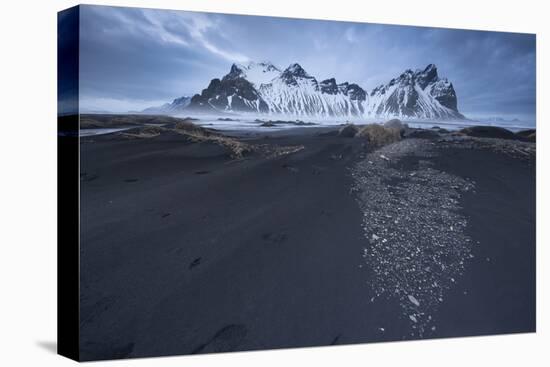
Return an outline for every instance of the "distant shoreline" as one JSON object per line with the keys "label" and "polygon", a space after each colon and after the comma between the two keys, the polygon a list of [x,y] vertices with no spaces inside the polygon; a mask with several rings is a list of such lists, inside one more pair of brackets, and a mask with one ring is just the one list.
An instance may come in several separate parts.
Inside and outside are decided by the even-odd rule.
{"label": "distant shoreline", "polygon": [[[105,119],[120,117],[126,118],[124,122],[112,123],[107,126],[90,126],[82,123],[79,129],[98,129],[98,134],[100,128],[126,129],[134,125],[128,123],[133,116],[137,119],[149,118],[157,120],[165,118],[171,120],[188,120],[201,127],[217,130],[231,135],[248,134],[269,134],[284,131],[299,129],[297,132],[307,129],[312,129],[316,131],[337,129],[349,123],[355,124],[360,126],[372,123],[382,124],[384,119],[355,119],[348,121],[336,120],[317,120],[304,118],[288,119],[282,119],[271,116],[204,116],[200,115],[188,116],[155,115],[141,114],[116,114],[95,113],[91,114],[81,114],[80,117],[92,116]],[[483,122],[471,120],[456,121],[448,120],[424,120],[410,119],[412,120],[401,120],[412,128],[429,130],[436,128],[444,128],[451,131],[455,131],[470,127],[483,126],[503,128],[515,133],[527,130],[534,130],[535,126],[510,125],[503,123],[488,124]]]}

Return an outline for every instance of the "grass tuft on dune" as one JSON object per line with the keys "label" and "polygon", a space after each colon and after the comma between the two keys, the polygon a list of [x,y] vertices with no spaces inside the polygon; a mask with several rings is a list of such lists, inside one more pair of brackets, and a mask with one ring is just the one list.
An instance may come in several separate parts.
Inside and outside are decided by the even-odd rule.
{"label": "grass tuft on dune", "polygon": [[129,130],[125,132],[120,133],[120,135],[126,138],[131,139],[146,139],[155,137],[160,135],[162,132],[168,130],[164,128],[159,126],[145,126]]}
{"label": "grass tuft on dune", "polygon": [[392,143],[401,140],[401,129],[402,131],[401,122],[398,128],[392,126],[388,127],[378,124],[359,125],[349,124],[344,125],[338,132],[338,136],[349,138],[361,138],[366,139],[371,146],[376,147],[381,147]]}
{"label": "grass tuft on dune", "polygon": [[254,150],[253,146],[242,142],[236,139],[214,132],[208,130],[198,126],[189,121],[185,120],[176,123],[174,131],[189,138],[190,139],[195,142],[208,142],[220,145],[229,151],[232,158],[238,159],[242,158],[245,154],[252,152]]}
{"label": "grass tuft on dune", "polygon": [[355,137],[362,138],[366,138],[371,145],[375,147],[379,147],[393,143],[401,140],[400,130],[395,128],[390,128],[377,124],[370,124],[364,126],[360,128]]}

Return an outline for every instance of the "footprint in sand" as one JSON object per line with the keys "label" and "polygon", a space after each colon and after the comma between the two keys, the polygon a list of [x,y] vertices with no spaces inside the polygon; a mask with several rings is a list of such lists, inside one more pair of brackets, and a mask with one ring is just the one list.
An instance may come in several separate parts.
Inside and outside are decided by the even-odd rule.
{"label": "footprint in sand", "polygon": [[190,269],[191,269],[201,264],[202,258],[203,257],[199,257],[195,259],[190,263],[189,268]]}

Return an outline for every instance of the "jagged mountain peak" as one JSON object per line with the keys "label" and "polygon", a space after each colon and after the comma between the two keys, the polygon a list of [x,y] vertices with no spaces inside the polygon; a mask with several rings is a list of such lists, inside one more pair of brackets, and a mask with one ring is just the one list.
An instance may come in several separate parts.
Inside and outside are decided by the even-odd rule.
{"label": "jagged mountain peak", "polygon": [[230,71],[223,79],[232,79],[241,78],[245,79],[258,88],[263,84],[271,82],[272,80],[280,75],[280,69],[271,63],[266,61],[262,62],[252,62],[254,61],[244,64],[232,64]]}
{"label": "jagged mountain peak", "polygon": [[426,68],[422,69],[417,69],[414,71],[411,69],[407,69],[396,78],[392,78],[387,84],[382,84],[376,87],[371,91],[370,95],[373,96],[376,94],[385,94],[388,89],[398,84],[404,87],[413,86],[417,83],[421,89],[425,89],[428,84],[436,82],[440,80],[447,80],[446,78],[440,79],[438,76],[436,64],[428,64]]}
{"label": "jagged mountain peak", "polygon": [[263,61],[259,62],[249,61],[249,62],[241,64],[233,64],[232,68],[234,67],[243,71],[249,71],[255,69],[259,69],[266,72],[269,71],[279,71],[281,70],[272,63],[268,61]]}
{"label": "jagged mountain peak", "polygon": [[236,64],[232,64],[231,68],[229,73],[222,78],[225,80],[230,80],[234,79],[241,78],[245,75],[243,70]]}
{"label": "jagged mountain peak", "polygon": [[310,78],[310,75],[305,71],[301,65],[297,63],[294,63],[290,65],[283,71],[283,74],[287,75],[291,75],[295,77]]}
{"label": "jagged mountain peak", "polygon": [[275,70],[280,71],[280,69],[272,63],[269,61],[262,61],[257,63],[253,62],[250,62],[249,65],[253,65],[255,64],[263,67],[267,69],[268,70]]}
{"label": "jagged mountain peak", "polygon": [[415,77],[416,75],[416,81],[420,86],[423,89],[425,89],[427,85],[433,82],[435,82],[439,79],[438,75],[437,68],[434,64],[430,64],[422,71],[417,71]]}
{"label": "jagged mountain peak", "polygon": [[337,94],[340,90],[336,82],[335,78],[330,78],[320,82],[319,85],[322,93],[333,94]]}
{"label": "jagged mountain peak", "polygon": [[435,64],[431,63],[427,65],[422,72],[422,73],[427,74],[433,75],[433,76],[437,77],[437,67]]}
{"label": "jagged mountain peak", "polygon": [[315,91],[319,91],[319,86],[317,80],[313,77],[308,74],[298,63],[293,63],[282,72],[279,79],[281,81],[286,85],[295,87],[299,86],[306,87]]}
{"label": "jagged mountain peak", "polygon": [[354,83],[351,83],[345,82],[338,85],[339,89],[344,95],[349,96],[351,100],[360,101],[366,101],[367,97],[367,94],[365,90],[358,85]]}

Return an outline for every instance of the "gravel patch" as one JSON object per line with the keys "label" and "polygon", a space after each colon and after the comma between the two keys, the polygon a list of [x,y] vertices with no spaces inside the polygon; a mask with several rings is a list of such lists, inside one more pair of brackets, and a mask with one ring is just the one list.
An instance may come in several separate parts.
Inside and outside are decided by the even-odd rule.
{"label": "gravel patch", "polygon": [[435,314],[440,304],[445,301],[445,292],[458,282],[469,259],[475,257],[472,253],[473,241],[465,233],[467,219],[459,212],[461,194],[475,189],[475,183],[433,168],[429,158],[434,155],[433,143],[424,139],[407,139],[384,147],[369,154],[351,169],[357,201],[363,213],[363,224],[364,234],[369,244],[364,249],[363,257],[366,265],[373,275],[371,284],[374,295],[370,301],[374,302],[380,297],[397,300],[401,307],[402,315],[410,324],[412,337],[424,337],[436,331]]}
{"label": "gravel patch", "polygon": [[438,146],[442,148],[480,149],[484,149],[491,150],[495,152],[505,154],[511,157],[526,160],[534,160],[536,157],[536,143],[523,141],[497,138],[490,138],[474,137],[461,135],[448,134],[441,137],[438,141]]}

